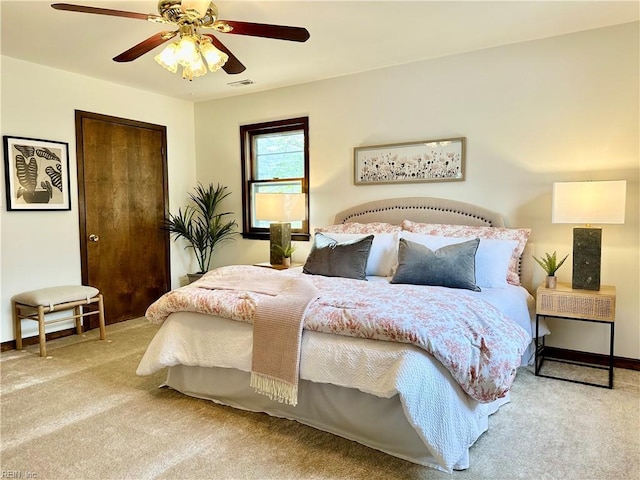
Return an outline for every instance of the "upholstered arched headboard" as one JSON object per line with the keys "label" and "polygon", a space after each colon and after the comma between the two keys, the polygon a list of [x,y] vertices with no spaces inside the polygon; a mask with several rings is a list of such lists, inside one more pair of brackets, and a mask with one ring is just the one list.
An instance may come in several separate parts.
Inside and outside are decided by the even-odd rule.
{"label": "upholstered arched headboard", "polygon": [[355,206],[338,213],[335,217],[335,224],[350,222],[368,223],[373,221],[400,224],[404,219],[416,222],[482,226],[501,227],[506,226],[502,216],[485,208],[459,201],[432,197],[405,197],[372,201]]}
{"label": "upholstered arched headboard", "polygon": [[[505,222],[502,215],[482,207],[468,203],[454,200],[431,197],[405,197],[370,201],[336,213],[334,223],[338,224],[352,222],[362,223],[381,222],[399,225],[404,220],[423,223],[464,225],[496,227],[506,227]],[[530,242],[525,249],[520,259],[520,278],[523,286],[532,293],[533,271],[533,246]]]}

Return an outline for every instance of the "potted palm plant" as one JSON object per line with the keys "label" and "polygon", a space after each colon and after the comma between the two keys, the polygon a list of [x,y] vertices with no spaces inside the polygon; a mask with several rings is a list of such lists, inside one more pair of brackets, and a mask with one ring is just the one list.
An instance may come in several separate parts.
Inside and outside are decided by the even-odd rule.
{"label": "potted palm plant", "polygon": [[543,268],[547,275],[545,282],[545,286],[548,288],[556,288],[557,284],[557,278],[555,277],[555,273],[562,265],[568,257],[568,253],[562,260],[558,262],[556,252],[555,250],[553,254],[545,253],[545,258],[538,258],[533,256],[534,260]]}
{"label": "potted palm plant", "polygon": [[233,238],[237,225],[235,220],[227,220],[227,216],[234,214],[230,212],[219,212],[220,204],[230,193],[226,191],[228,187],[217,184],[216,187],[211,183],[206,187],[199,183],[193,193],[188,193],[193,204],[179,209],[177,214],[170,214],[164,223],[163,228],[168,231],[174,239],[184,238],[187,242],[185,249],[192,249],[196,257],[199,271],[194,274],[188,274],[189,280],[193,281],[208,271],[215,248],[222,242]]}

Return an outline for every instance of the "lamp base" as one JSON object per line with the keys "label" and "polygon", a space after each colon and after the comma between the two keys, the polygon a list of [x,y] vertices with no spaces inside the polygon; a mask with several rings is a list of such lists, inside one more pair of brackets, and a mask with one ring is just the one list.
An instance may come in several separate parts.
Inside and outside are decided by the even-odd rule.
{"label": "lamp base", "polygon": [[284,260],[282,249],[283,249],[289,246],[291,242],[291,223],[286,223],[275,222],[270,224],[270,265],[282,265]]}
{"label": "lamp base", "polygon": [[572,288],[576,289],[593,290],[600,290],[601,250],[601,242],[602,230],[599,228],[574,228],[573,233],[573,261]]}

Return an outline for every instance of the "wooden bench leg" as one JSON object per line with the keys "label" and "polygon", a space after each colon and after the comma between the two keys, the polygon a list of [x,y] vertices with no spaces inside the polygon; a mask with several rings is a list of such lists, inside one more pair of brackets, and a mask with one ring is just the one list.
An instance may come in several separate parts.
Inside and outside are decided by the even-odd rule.
{"label": "wooden bench leg", "polygon": [[98,298],[99,298],[98,303],[99,313],[100,339],[105,341],[106,337],[105,321],[104,312],[103,295],[99,293]]}
{"label": "wooden bench leg", "polygon": [[16,342],[16,349],[20,351],[23,347],[22,342],[22,336],[21,325],[20,310],[18,305],[14,300],[13,305],[14,329],[15,338]]}
{"label": "wooden bench leg", "polygon": [[40,355],[42,357],[46,357],[46,342],[45,327],[44,310],[44,306],[40,305],[38,308],[38,317],[39,333]]}
{"label": "wooden bench leg", "polygon": [[76,334],[78,335],[82,335],[82,318],[83,311],[81,306],[76,306],[75,308],[74,306],[74,311],[76,330]]}

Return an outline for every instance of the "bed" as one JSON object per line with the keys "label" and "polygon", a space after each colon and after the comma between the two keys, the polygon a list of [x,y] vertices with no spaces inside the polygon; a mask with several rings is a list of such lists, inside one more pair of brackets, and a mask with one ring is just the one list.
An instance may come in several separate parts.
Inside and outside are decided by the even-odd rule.
{"label": "bed", "polygon": [[[146,318],[163,325],[148,346],[136,373],[145,376],[167,367],[166,385],[190,396],[207,399],[223,405],[294,420],[412,462],[447,472],[470,468],[469,449],[488,427],[489,416],[509,401],[509,389],[518,366],[529,361],[532,337],[531,259],[528,229],[507,229],[501,216],[478,206],[457,201],[426,197],[407,197],[369,202],[337,213],[333,225],[316,229],[315,243],[304,267],[280,272],[253,266],[230,266],[214,270],[203,277],[204,285],[195,283],[169,292],[150,307]],[[266,292],[216,289],[225,276],[242,274],[267,283],[284,278],[313,284],[316,293],[304,311],[304,328],[299,347],[298,379],[295,406],[258,393],[252,388],[253,317]],[[468,256],[471,248],[475,259],[475,278],[483,277],[484,286],[468,286],[434,285],[413,279],[416,257],[422,261],[424,251]],[[479,331],[461,333],[462,340],[454,339],[453,329],[439,325],[440,317],[420,323],[432,337],[405,326],[408,319],[386,323],[395,313],[421,320],[427,304],[439,304],[442,319],[452,310],[467,308],[458,314]],[[350,248],[331,268],[342,268],[360,254],[353,251],[369,241],[364,278],[344,278],[340,271],[323,272],[326,251]],[[454,353],[462,349],[471,362],[494,362],[481,367],[462,365]],[[388,298],[384,308],[374,299],[377,291]],[[212,291],[223,296],[203,308]],[[199,300],[189,306],[184,299],[197,292]],[[323,238],[333,243],[328,250],[317,242]],[[480,273],[480,263],[492,272]],[[466,271],[462,273],[464,283],[470,278]],[[361,310],[364,320],[356,318]],[[501,261],[495,261],[499,249]]]}

